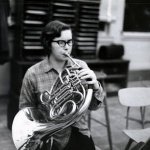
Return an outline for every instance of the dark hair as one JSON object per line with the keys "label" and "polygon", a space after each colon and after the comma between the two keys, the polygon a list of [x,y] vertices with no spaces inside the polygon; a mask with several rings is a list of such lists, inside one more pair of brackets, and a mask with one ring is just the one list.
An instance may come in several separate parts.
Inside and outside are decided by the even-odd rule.
{"label": "dark hair", "polygon": [[47,55],[49,56],[51,52],[51,44],[52,40],[56,37],[60,37],[61,31],[68,30],[68,29],[71,30],[71,29],[70,25],[69,25],[57,20],[56,20],[49,22],[43,29],[41,35],[41,41],[42,45],[44,48]]}

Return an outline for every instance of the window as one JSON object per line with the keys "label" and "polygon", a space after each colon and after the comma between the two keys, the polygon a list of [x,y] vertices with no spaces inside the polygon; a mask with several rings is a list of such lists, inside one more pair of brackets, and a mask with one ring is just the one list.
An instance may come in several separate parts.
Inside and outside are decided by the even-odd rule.
{"label": "window", "polygon": [[150,32],[150,1],[148,0],[126,0],[125,10],[124,25],[124,31],[141,32]]}

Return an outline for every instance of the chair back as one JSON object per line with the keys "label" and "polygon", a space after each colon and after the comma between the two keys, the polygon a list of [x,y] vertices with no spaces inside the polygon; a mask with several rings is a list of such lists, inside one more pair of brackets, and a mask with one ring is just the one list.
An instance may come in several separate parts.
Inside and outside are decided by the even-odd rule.
{"label": "chair back", "polygon": [[130,88],[124,88],[119,90],[118,94],[120,103],[125,106],[130,107],[141,107],[150,105],[150,88],[146,87],[132,87]]}

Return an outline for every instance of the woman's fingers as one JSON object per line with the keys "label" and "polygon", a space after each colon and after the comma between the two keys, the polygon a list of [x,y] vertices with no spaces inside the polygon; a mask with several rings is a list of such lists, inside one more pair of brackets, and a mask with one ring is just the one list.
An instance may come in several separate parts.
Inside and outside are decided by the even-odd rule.
{"label": "woman's fingers", "polygon": [[94,72],[92,70],[88,69],[83,69],[79,71],[79,78],[84,79],[90,84],[93,84],[96,80],[96,76]]}

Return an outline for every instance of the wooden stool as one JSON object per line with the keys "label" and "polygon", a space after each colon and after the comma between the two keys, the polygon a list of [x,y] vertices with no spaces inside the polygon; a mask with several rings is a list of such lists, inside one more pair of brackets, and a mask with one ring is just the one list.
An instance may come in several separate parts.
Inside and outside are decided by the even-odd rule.
{"label": "wooden stool", "polygon": [[[111,150],[113,150],[112,138],[111,134],[110,121],[109,116],[109,112],[107,102],[107,96],[105,86],[105,80],[107,76],[104,72],[101,72],[98,77],[99,82],[100,81],[104,91],[105,91],[105,93],[104,102],[103,100],[105,115],[106,123],[104,123],[100,121],[93,118],[92,119],[97,122],[106,127],[107,129],[108,138],[110,149]],[[91,127],[91,121],[90,123],[91,115],[90,113],[89,116],[89,127]]]}

